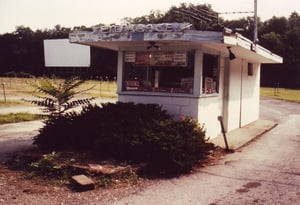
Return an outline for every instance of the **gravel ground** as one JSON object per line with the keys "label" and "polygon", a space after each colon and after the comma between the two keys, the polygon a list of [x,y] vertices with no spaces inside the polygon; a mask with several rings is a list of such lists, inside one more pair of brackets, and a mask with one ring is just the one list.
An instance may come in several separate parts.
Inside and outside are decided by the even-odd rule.
{"label": "gravel ground", "polygon": [[94,190],[90,191],[82,192],[75,192],[67,187],[63,186],[47,184],[45,181],[36,179],[34,180],[25,179],[20,172],[12,171],[0,166],[0,204],[15,205],[80,205],[84,204],[95,205],[109,204],[114,202],[125,196],[136,193],[140,191],[151,182],[144,182],[140,184],[134,186],[128,185],[116,186],[109,188],[98,188]]}

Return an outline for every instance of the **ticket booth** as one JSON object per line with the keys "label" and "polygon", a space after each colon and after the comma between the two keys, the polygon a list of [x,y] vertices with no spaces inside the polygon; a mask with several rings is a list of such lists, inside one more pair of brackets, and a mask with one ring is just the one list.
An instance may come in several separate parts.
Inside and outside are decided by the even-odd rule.
{"label": "ticket booth", "polygon": [[264,63],[282,63],[282,58],[274,54],[268,50],[252,42],[239,34],[226,30],[221,32],[192,30],[192,24],[184,23],[166,23],[164,24],[150,24],[144,25],[138,24],[122,26],[99,27],[90,32],[74,32],[69,35],[70,42],[110,49],[118,51],[118,74],[117,78],[118,90],[118,100],[123,102],[146,103],[155,103],[160,105],[176,118],[184,116],[192,117],[205,125],[208,137],[216,137],[221,131],[217,116],[223,116],[226,132],[241,127],[258,119],[259,115],[259,99],[260,65]]}

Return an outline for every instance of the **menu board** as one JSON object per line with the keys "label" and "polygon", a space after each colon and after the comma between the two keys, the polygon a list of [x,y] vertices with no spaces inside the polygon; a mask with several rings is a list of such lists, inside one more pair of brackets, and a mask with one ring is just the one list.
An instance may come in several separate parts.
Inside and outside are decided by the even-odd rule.
{"label": "menu board", "polygon": [[136,52],[126,52],[124,57],[124,61],[127,62],[135,62],[136,54]]}
{"label": "menu board", "polygon": [[185,51],[159,51],[157,52],[126,52],[125,54],[124,61],[126,62],[133,63],[137,65],[161,66],[179,66],[186,67],[187,65],[187,52]]}
{"label": "menu board", "polygon": [[171,66],[173,61],[173,52],[154,52],[152,53],[151,54],[150,65],[153,66]]}
{"label": "menu board", "polygon": [[179,66],[187,66],[187,53],[184,51],[176,51],[178,52],[174,52],[174,63]]}
{"label": "menu board", "polygon": [[135,64],[138,65],[149,65],[150,63],[150,56],[148,52],[136,52],[135,59]]}

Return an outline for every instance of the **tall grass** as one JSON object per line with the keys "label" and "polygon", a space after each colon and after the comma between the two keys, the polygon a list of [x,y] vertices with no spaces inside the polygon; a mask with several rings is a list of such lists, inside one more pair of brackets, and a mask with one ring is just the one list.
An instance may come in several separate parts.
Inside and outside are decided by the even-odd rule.
{"label": "tall grass", "polygon": [[260,88],[260,95],[264,97],[266,97],[283,100],[300,103],[300,90],[293,89],[277,88],[264,87]]}

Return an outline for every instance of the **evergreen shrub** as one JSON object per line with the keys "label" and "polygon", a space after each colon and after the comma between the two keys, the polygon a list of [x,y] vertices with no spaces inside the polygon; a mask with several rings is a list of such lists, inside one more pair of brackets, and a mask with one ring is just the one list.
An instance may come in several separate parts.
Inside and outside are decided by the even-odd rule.
{"label": "evergreen shrub", "polygon": [[163,171],[175,173],[180,173],[189,171],[199,160],[204,158],[211,149],[213,149],[213,145],[207,142],[205,135],[205,129],[196,121],[190,118],[174,119],[163,110],[161,106],[154,104],[138,104],[117,102],[116,104],[112,103],[107,103],[100,106],[94,105],[85,106],[80,113],[72,112],[58,118],[54,118],[41,129],[39,134],[34,138],[34,143],[45,148],[58,149],[67,149],[85,151],[90,151],[96,156],[100,158],[112,158],[120,160],[131,160],[135,162],[145,162],[150,167],[158,171]]}

